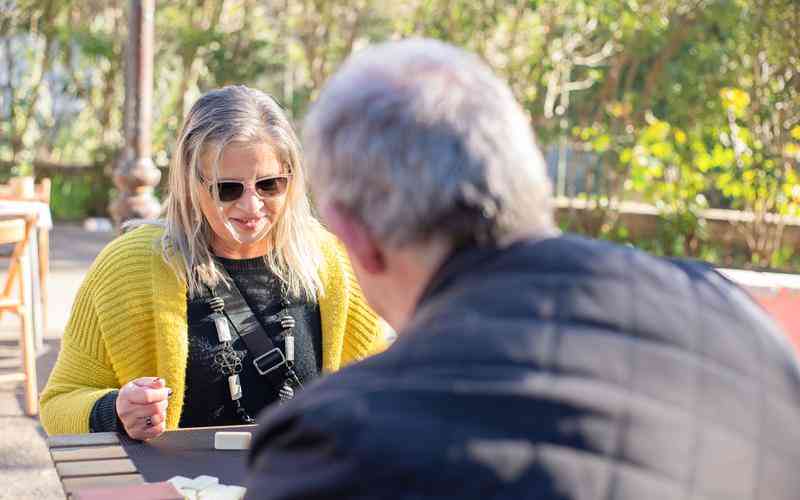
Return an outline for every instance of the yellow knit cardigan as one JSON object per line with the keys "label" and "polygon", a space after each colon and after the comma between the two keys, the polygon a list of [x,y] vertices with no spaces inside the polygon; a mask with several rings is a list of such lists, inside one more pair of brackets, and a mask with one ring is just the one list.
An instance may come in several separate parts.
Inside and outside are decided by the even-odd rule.
{"label": "yellow knit cardigan", "polygon": [[[146,376],[161,376],[173,391],[167,410],[167,428],[177,428],[183,405],[188,347],[187,334],[186,287],[162,258],[158,243],[164,229],[154,226],[143,226],[115,240],[104,249],[93,264],[78,293],[64,334],[58,359],[41,397],[41,423],[50,435],[89,432],[89,417],[94,404],[100,397],[136,378]],[[319,301],[322,330],[322,372],[331,372],[384,348],[381,321],[367,305],[344,252],[332,236],[326,234],[322,243],[324,263],[320,273],[324,291]]]}

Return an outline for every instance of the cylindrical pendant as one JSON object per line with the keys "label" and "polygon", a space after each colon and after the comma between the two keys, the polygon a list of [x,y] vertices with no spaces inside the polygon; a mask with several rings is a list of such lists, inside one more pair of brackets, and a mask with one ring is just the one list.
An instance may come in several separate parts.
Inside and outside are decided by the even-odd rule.
{"label": "cylindrical pendant", "polygon": [[230,390],[231,399],[235,401],[242,397],[242,390],[238,374],[228,376],[229,392]]}
{"label": "cylindrical pendant", "polygon": [[294,357],[294,335],[287,335],[284,337],[285,343],[285,354],[287,361],[293,362],[295,360]]}
{"label": "cylindrical pendant", "polygon": [[227,342],[233,340],[231,335],[227,318],[223,315],[215,315],[214,322],[216,329],[219,341],[222,342]]}

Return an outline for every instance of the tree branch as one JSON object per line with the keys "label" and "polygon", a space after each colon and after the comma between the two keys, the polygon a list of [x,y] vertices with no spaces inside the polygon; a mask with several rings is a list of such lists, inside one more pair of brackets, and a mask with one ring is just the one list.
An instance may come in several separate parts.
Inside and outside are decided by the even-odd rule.
{"label": "tree branch", "polygon": [[646,77],[644,86],[638,106],[637,121],[641,122],[647,111],[650,110],[654,93],[659,82],[666,65],[678,51],[691,33],[695,23],[700,19],[700,14],[694,16],[691,12],[684,16],[679,16],[670,22],[670,26],[675,26],[674,30],[672,30],[666,44],[659,52],[656,57],[655,61]]}
{"label": "tree branch", "polygon": [[40,94],[40,90],[46,74],[49,70],[50,62],[50,55],[52,44],[52,35],[49,31],[45,31],[45,44],[40,64],[40,72],[30,92],[29,104],[24,116],[16,138],[12,140],[12,160],[16,160],[16,158],[23,145],[23,139],[29,127],[35,113],[36,107]]}

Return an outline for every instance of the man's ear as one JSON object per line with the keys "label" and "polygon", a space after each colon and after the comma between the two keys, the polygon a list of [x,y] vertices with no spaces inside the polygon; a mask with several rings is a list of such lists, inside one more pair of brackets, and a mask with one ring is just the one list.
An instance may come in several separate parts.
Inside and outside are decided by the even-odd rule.
{"label": "man's ear", "polygon": [[380,274],[386,270],[386,261],[381,247],[363,222],[340,204],[325,204],[321,210],[321,214],[329,229],[340,239],[347,249],[351,259],[355,260],[362,269],[372,274]]}

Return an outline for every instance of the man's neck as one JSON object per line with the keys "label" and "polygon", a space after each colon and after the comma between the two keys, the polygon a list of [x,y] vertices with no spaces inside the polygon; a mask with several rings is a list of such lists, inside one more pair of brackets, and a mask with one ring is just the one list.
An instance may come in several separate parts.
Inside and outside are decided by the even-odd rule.
{"label": "man's neck", "polygon": [[[392,305],[385,318],[396,331],[400,332],[414,316],[420,302],[447,261],[454,254],[455,249],[451,243],[439,240],[424,244],[392,251],[391,258],[392,275],[387,283],[392,283],[390,297]],[[534,235],[532,231],[521,231],[509,235],[494,248],[502,248],[510,246],[518,242],[536,239],[546,239],[560,235],[560,231],[556,228],[552,228]]]}
{"label": "man's neck", "polygon": [[388,260],[392,275],[388,280],[394,285],[387,292],[390,298],[391,306],[385,314],[385,319],[398,332],[402,331],[411,319],[423,294],[431,280],[441,267],[452,250],[452,245],[441,241],[434,241],[425,244],[394,250]]}

